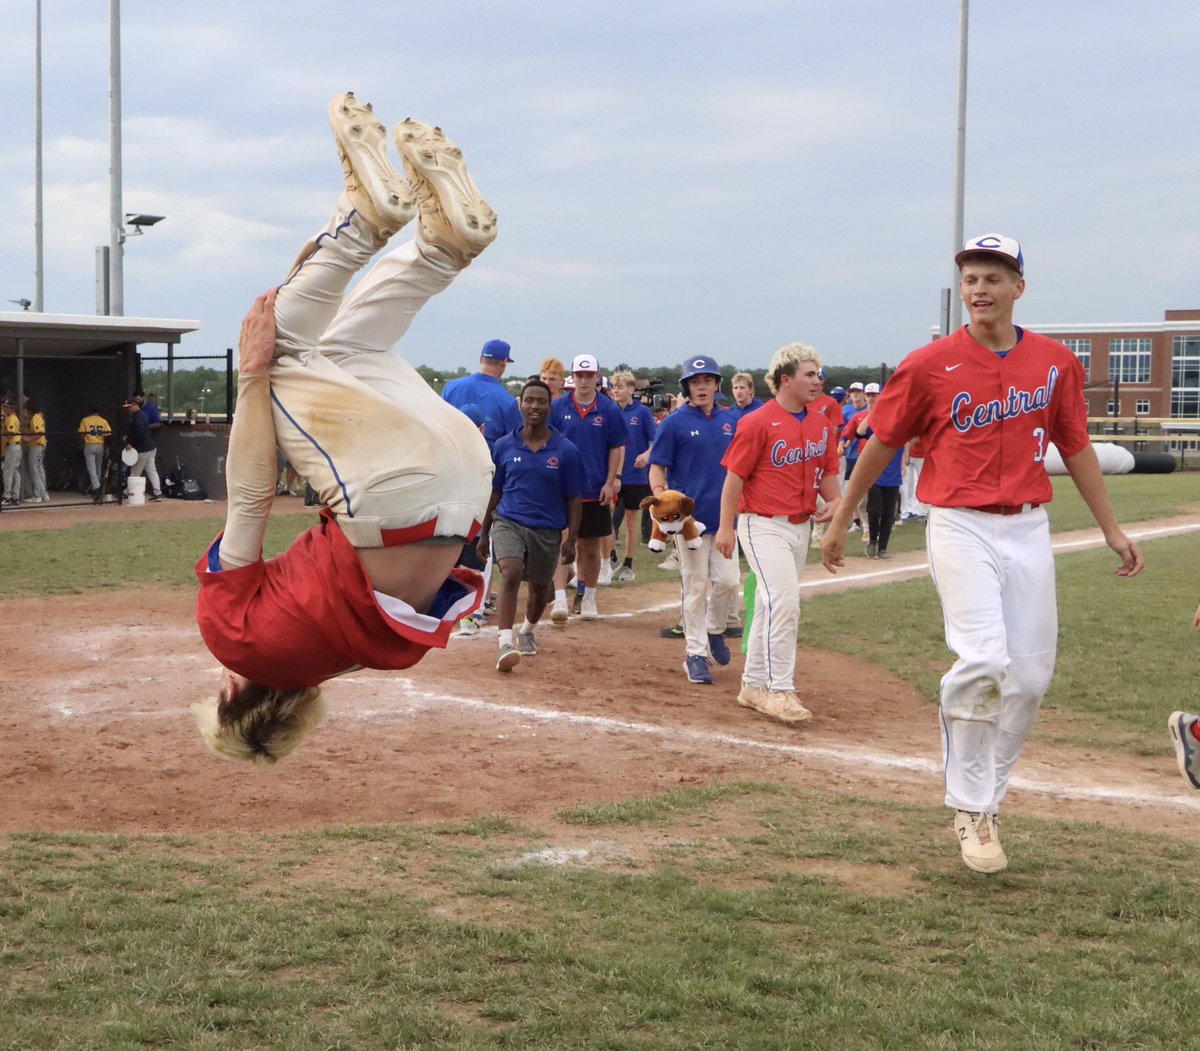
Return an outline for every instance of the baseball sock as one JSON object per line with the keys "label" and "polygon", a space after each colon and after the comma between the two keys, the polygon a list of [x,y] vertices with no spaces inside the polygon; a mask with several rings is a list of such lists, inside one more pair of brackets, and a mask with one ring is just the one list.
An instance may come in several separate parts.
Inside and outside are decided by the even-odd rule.
{"label": "baseball sock", "polygon": [[566,601],[566,590],[565,589],[556,589],[554,592],[554,600],[555,604],[565,605]]}
{"label": "baseball sock", "polygon": [[625,568],[632,568],[633,562],[633,557],[627,557],[623,560],[623,564]]}
{"label": "baseball sock", "polygon": [[590,598],[590,600],[594,602],[596,598],[597,591],[597,587],[586,587],[581,584],[581,592],[585,598]]}
{"label": "baseball sock", "polygon": [[530,622],[526,616],[520,628],[520,634],[532,635],[536,626],[536,625]]}
{"label": "baseball sock", "polygon": [[512,646],[513,642],[513,632],[511,628],[509,629],[499,629],[499,645],[502,649],[505,646]]}

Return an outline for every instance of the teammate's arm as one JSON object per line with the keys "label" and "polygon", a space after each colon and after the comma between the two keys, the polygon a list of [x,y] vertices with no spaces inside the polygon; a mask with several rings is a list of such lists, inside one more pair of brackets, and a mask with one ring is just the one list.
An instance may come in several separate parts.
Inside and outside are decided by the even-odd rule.
{"label": "teammate's arm", "polygon": [[562,543],[560,560],[562,565],[568,565],[574,562],[576,557],[576,546],[581,519],[582,505],[582,498],[577,495],[568,498],[567,505],[568,521],[567,534]]}
{"label": "teammate's arm", "polygon": [[812,520],[816,523],[828,522],[833,516],[842,497],[839,480],[836,474],[825,473],[822,477],[818,492],[825,503],[824,507],[812,515]]}
{"label": "teammate's arm", "polygon": [[847,531],[855,509],[895,454],[898,448],[886,445],[876,435],[872,435],[861,452],[827,528],[822,545],[822,560],[826,569],[835,573],[836,567],[844,565],[844,548]]}
{"label": "teammate's arm", "polygon": [[733,558],[736,540],[734,528],[734,523],[744,487],[744,479],[731,471],[727,471],[721,494],[720,515],[720,524],[714,542],[716,549],[727,559]]}
{"label": "teammate's arm", "polygon": [[599,502],[604,505],[611,505],[616,487],[615,481],[619,474],[624,457],[624,445],[612,446],[608,451],[608,471],[606,481],[599,495]]}
{"label": "teammate's arm", "polygon": [[668,488],[668,481],[666,469],[662,464],[651,464],[649,471],[649,481],[652,493],[656,493]]}
{"label": "teammate's arm", "polygon": [[501,491],[493,488],[482,522],[477,544],[477,553],[480,561],[486,563],[489,556],[490,531],[493,523],[495,510],[502,496]]}
{"label": "teammate's arm", "polygon": [[1064,464],[1074,483],[1103,533],[1107,544],[1121,558],[1122,564],[1114,571],[1118,575],[1129,577],[1138,574],[1144,567],[1143,557],[1138,546],[1125,535],[1117,522],[1094,448],[1089,443],[1073,456],[1063,458]]}
{"label": "teammate's arm", "polygon": [[259,559],[277,484],[276,442],[270,395],[269,369],[275,349],[274,305],[277,291],[273,290],[258,297],[243,322],[239,343],[238,402],[230,434],[226,465],[228,497],[226,525],[219,552],[220,565],[227,569],[253,564]]}

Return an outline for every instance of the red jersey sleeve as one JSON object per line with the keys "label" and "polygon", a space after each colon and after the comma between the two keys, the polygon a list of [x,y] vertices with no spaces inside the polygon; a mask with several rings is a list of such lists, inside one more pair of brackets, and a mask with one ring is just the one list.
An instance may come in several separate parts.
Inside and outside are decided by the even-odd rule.
{"label": "red jersey sleeve", "polygon": [[1084,390],[1086,375],[1080,362],[1068,349],[1069,358],[1064,367],[1060,382],[1060,394],[1056,412],[1050,423],[1049,437],[1064,458],[1074,456],[1091,442],[1087,430],[1087,405]]}
{"label": "red jersey sleeve", "polygon": [[760,412],[747,414],[739,421],[733,437],[722,459],[722,465],[728,471],[744,479],[749,478],[761,459],[766,435],[759,419]]}

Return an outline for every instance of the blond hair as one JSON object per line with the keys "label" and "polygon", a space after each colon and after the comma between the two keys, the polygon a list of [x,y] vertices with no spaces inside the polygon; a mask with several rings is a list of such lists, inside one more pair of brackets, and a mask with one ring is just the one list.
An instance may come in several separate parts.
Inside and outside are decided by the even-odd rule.
{"label": "blond hair", "polygon": [[565,377],[566,372],[564,363],[556,358],[551,357],[544,360],[539,367],[539,375],[546,373],[556,374],[561,378]]}
{"label": "blond hair", "polygon": [[240,690],[231,704],[223,690],[220,696],[192,706],[192,711],[202,738],[207,746],[217,754],[229,759],[261,765],[271,765],[295,751],[309,732],[325,718],[327,709],[319,687],[305,687],[295,690],[275,690],[252,683]]}
{"label": "blond hair", "polygon": [[636,388],[636,378],[632,371],[626,370],[620,370],[613,373],[610,378],[611,385],[615,386],[618,384],[625,385]]}
{"label": "blond hair", "polygon": [[755,386],[753,377],[749,372],[736,372],[731,379],[731,386],[740,383],[750,386],[752,390]]}
{"label": "blond hair", "polygon": [[819,369],[823,363],[814,346],[796,342],[784,346],[775,353],[767,369],[765,378],[772,394],[777,394],[781,378],[785,376],[794,376],[801,364],[811,362],[815,363]]}

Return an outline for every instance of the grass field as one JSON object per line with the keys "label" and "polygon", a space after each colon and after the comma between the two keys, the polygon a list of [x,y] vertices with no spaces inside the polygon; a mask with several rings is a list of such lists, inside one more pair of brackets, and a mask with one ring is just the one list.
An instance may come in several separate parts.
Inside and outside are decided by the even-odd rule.
{"label": "grass field", "polygon": [[[141,836],[29,833],[0,836],[0,1048],[41,1049],[563,1049],[1178,1049],[1197,1045],[1188,1013],[1200,981],[1194,926],[1200,919],[1200,847],[1168,837],[1021,816],[1005,820],[1005,842],[1021,865],[988,880],[965,871],[950,844],[945,809],[851,798],[764,784],[730,783],[560,814],[536,829],[495,814],[463,825],[331,829],[316,833]],[[1197,641],[1189,623],[1200,594],[1200,537],[1191,534],[1147,542],[1148,570],[1135,581],[1118,580],[1105,550],[1064,555],[1058,561],[1062,637],[1058,671],[1038,737],[1163,756],[1165,714],[1174,706],[1193,707]],[[190,588],[192,563],[216,531],[212,522],[194,522],[9,533],[0,538],[0,575],[9,597],[139,585]],[[930,581],[804,599],[805,644],[852,653],[899,673],[932,699],[948,658]],[[1199,503],[1195,475],[1112,478],[1117,513],[1128,523],[1192,509]],[[1086,510],[1060,481],[1051,519],[1056,530],[1086,525]],[[267,549],[278,550],[304,522],[299,516],[275,523]],[[676,577],[647,567],[642,553],[638,584]],[[923,529],[904,527],[895,544],[923,544]]]}

